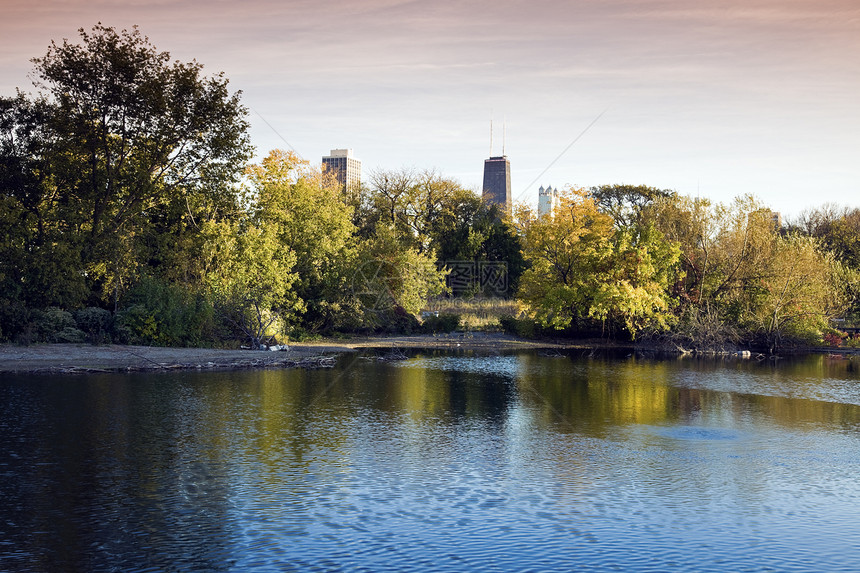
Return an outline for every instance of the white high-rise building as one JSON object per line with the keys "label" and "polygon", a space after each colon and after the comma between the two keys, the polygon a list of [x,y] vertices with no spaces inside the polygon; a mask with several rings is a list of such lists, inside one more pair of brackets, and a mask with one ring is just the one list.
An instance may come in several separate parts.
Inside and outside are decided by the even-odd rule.
{"label": "white high-rise building", "polygon": [[332,149],[329,156],[322,156],[322,165],[324,170],[334,173],[338,181],[342,185],[344,190],[352,190],[356,188],[360,185],[361,170],[361,161],[353,156],[353,149]]}
{"label": "white high-rise building", "polygon": [[552,216],[552,213],[559,204],[559,193],[558,189],[551,186],[544,188],[542,185],[539,189],[538,216],[542,217],[546,215]]}

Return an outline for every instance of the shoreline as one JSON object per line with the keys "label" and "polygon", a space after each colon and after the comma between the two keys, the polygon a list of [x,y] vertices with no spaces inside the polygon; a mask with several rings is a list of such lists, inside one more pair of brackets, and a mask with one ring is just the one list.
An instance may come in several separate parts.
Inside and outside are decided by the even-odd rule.
{"label": "shoreline", "polygon": [[[658,350],[636,347],[629,343],[616,343],[604,340],[558,341],[525,339],[503,333],[460,332],[450,334],[399,336],[370,336],[339,339],[328,339],[290,344],[287,351],[261,351],[218,349],[76,344],[39,344],[27,346],[0,343],[0,374],[59,374],[152,372],[178,370],[227,370],[281,368],[324,368],[333,366],[338,355],[373,349],[393,351],[407,349],[479,351],[491,353],[514,350],[626,350],[649,353]],[[826,353],[834,355],[858,355],[858,348],[818,348],[812,347],[783,352],[786,354],[811,353]]]}
{"label": "shoreline", "polygon": [[289,344],[289,349],[282,351],[260,351],[223,349],[76,344],[38,344],[27,346],[0,344],[0,374],[56,374],[150,372],[177,370],[232,370],[262,368],[310,368],[331,367],[338,355],[369,349],[395,349],[484,350],[489,351],[527,349],[568,348],[572,346],[549,342],[520,339],[506,334],[477,332],[442,335],[388,336],[374,336],[324,340]]}

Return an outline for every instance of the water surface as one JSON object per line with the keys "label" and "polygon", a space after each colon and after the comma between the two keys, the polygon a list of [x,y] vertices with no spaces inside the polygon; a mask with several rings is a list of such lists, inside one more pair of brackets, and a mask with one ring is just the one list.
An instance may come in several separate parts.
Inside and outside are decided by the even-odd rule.
{"label": "water surface", "polygon": [[49,377],[8,375],[0,381],[0,570],[40,571],[439,570],[588,570],[858,571],[860,558],[860,363],[819,356],[774,362],[622,358],[543,357],[535,353],[489,356],[430,352],[393,364],[346,355],[335,369]]}

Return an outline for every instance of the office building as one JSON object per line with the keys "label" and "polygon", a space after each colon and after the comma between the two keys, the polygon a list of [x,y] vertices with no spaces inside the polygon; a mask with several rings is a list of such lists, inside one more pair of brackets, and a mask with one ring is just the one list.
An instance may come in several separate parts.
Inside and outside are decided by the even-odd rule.
{"label": "office building", "polygon": [[538,216],[541,217],[547,215],[551,216],[555,209],[559,204],[559,193],[558,189],[551,186],[544,188],[542,185],[539,189]]}
{"label": "office building", "polygon": [[322,164],[323,170],[334,173],[338,181],[343,187],[344,191],[356,189],[360,186],[361,170],[361,161],[354,157],[352,149],[332,149],[329,156],[322,156]]}
{"label": "office building", "polygon": [[497,204],[502,206],[504,213],[510,215],[512,210],[511,179],[510,163],[506,156],[498,156],[487,159],[484,164],[483,185],[482,197],[487,204]]}

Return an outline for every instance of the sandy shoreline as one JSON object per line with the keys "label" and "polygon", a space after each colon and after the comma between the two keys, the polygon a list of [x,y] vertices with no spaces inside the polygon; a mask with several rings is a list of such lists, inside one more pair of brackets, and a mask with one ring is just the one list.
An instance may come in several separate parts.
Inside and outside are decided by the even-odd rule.
{"label": "sandy shoreline", "polygon": [[110,345],[97,346],[86,344],[41,344],[26,346],[7,344],[0,345],[0,373],[58,373],[155,371],[177,369],[221,369],[311,367],[327,366],[335,355],[370,348],[390,349],[402,348],[452,349],[489,351],[518,349],[567,348],[571,346],[546,342],[526,340],[499,333],[457,333],[448,335],[389,336],[356,338],[291,344],[289,350],[277,352],[196,348],[176,348]]}
{"label": "sandy shoreline", "polygon": [[[408,349],[470,350],[489,353],[522,349],[633,349],[629,344],[616,344],[603,340],[562,341],[530,340],[500,333],[475,332],[440,335],[391,336],[356,337],[290,344],[287,351],[262,351],[109,345],[97,346],[86,344],[41,344],[26,346],[0,343],[0,373],[40,373],[51,374],[101,372],[126,372],[192,369],[229,369],[306,367],[310,368],[331,366],[336,355],[368,349],[380,349],[380,356],[394,349]],[[859,355],[860,349],[805,348],[795,351],[802,353],[832,353],[843,356]]]}

